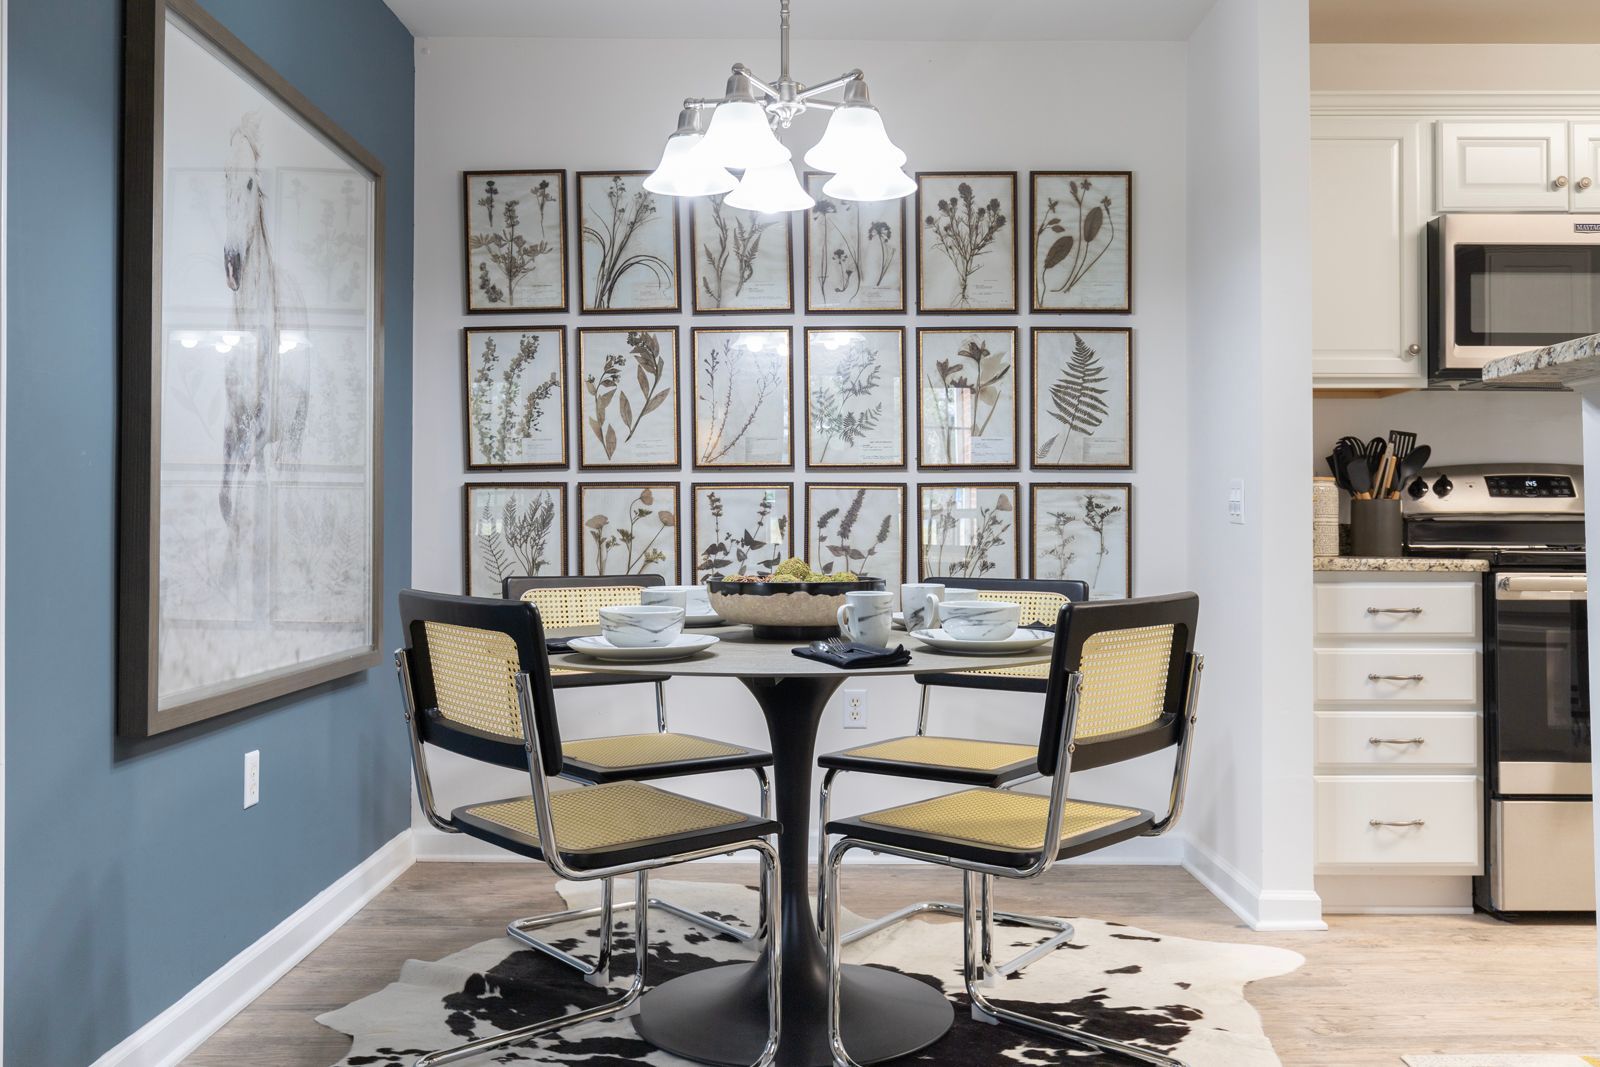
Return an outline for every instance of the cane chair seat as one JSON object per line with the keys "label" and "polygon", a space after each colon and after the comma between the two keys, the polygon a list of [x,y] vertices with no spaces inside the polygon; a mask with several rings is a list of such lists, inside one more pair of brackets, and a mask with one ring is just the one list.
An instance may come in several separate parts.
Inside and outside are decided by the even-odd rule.
{"label": "cane chair seat", "polygon": [[662,778],[721,771],[748,770],[769,766],[773,762],[769,753],[689,734],[651,732],[568,741],[563,744],[564,776],[592,782]]}
{"label": "cane chair seat", "polygon": [[985,741],[958,737],[908,735],[821,756],[817,761],[823,769],[856,772],[970,785],[996,787],[1035,773],[1038,749],[1035,745]]}
{"label": "cane chair seat", "polygon": [[[1037,861],[1043,851],[1050,798],[1029,793],[994,789],[972,789],[829,823],[827,831],[869,844],[877,843],[1003,867],[1024,868]],[[1067,800],[1056,858],[1061,859],[1103,848],[1118,841],[1142,835],[1154,825],[1154,815],[1142,809],[1078,800]]]}
{"label": "cane chair seat", "polygon": [[[560,856],[572,868],[591,870],[658,859],[764,836],[777,831],[777,823],[638,782],[623,781],[575,788],[552,793],[549,806]],[[534,859],[545,859],[532,797],[519,797],[459,807],[450,819],[462,832]]]}

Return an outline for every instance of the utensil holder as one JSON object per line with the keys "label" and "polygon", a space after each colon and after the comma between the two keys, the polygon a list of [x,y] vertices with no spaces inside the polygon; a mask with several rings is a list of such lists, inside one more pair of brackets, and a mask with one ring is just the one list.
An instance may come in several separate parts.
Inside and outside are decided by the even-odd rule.
{"label": "utensil holder", "polygon": [[1401,501],[1394,499],[1351,499],[1350,506],[1351,555],[1359,557],[1393,558],[1402,556],[1402,541]]}

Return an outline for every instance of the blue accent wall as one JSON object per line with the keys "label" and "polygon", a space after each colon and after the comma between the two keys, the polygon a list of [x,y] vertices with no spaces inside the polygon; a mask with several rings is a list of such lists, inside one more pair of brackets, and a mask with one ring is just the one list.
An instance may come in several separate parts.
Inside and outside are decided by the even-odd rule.
{"label": "blue accent wall", "polygon": [[[7,407],[6,739],[5,1062],[32,1067],[85,1067],[408,826],[408,759],[392,669],[386,667],[143,744],[120,743],[114,737],[114,666],[119,142],[122,14],[120,0],[10,0],[9,401]],[[384,542],[384,649],[396,643],[395,596],[410,572],[413,92],[413,38],[380,0],[202,0],[206,8],[381,161],[386,171]],[[262,801],[242,811],[242,755],[253,748],[262,752]]]}

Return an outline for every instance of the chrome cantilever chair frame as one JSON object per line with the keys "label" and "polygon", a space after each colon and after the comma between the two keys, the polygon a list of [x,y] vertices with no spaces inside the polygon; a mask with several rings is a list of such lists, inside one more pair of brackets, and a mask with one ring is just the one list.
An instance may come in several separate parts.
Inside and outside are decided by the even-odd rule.
{"label": "chrome cantilever chair frame", "polygon": [[[1183,1061],[1146,1049],[1024,1014],[989,1001],[981,988],[992,969],[988,909],[993,906],[989,885],[994,877],[1028,879],[1044,875],[1056,862],[1066,806],[1083,675],[1074,670],[1066,675],[1066,709],[1062,718],[1045,831],[1038,861],[1025,868],[997,866],[924,851],[845,837],[832,846],[825,869],[827,919],[824,928],[830,982],[829,1039],[835,1067],[863,1067],[845,1050],[841,1035],[840,975],[841,953],[839,885],[842,861],[851,850],[862,849],[958,869],[963,872],[963,906],[964,982],[974,1020],[992,1023],[1007,1022],[1098,1051],[1118,1054],[1159,1067],[1185,1067]],[[1153,822],[1143,836],[1158,836],[1171,831],[1181,818],[1204,658],[1190,652],[1187,657],[1181,737],[1178,742],[1167,813]]]}
{"label": "chrome cantilever chair frame", "polygon": [[[609,963],[611,920],[609,890],[616,876],[636,875],[636,900],[644,903],[636,913],[635,966],[632,980],[621,996],[594,1007],[421,1056],[413,1067],[440,1067],[531,1040],[566,1027],[622,1014],[632,1007],[644,990],[648,950],[649,870],[746,851],[756,851],[761,858],[763,876],[776,885],[779,858],[774,845],[762,838],[670,855],[666,857],[590,870],[575,870],[562,859],[551,810],[549,783],[536,717],[532,677],[523,670],[514,679],[535,816],[544,861],[557,876],[575,881],[601,880],[605,901],[600,908],[583,910],[585,915],[602,914],[605,920],[604,951]],[[405,698],[419,800],[428,824],[447,833],[462,832],[437,812],[427,771],[425,747],[418,729],[408,650],[402,648],[394,654]],[[767,938],[766,951],[771,955],[766,993],[769,1015],[768,1039],[754,1067],[771,1067],[775,1059],[781,1030],[781,947],[778,938]],[[762,923],[768,929],[778,928],[777,894],[766,895]]]}

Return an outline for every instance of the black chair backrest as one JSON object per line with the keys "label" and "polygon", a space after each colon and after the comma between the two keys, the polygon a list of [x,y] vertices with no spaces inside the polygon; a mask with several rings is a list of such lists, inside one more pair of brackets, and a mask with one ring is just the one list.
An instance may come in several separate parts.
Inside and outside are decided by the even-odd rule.
{"label": "black chair backrest", "polygon": [[1054,775],[1059,761],[1061,732],[1067,705],[1066,674],[1077,670],[1083,677],[1075,734],[1094,738],[1092,744],[1076,745],[1071,768],[1078,770],[1118,762],[1177,744],[1186,731],[1185,708],[1199,604],[1197,594],[1183,593],[1156,597],[1068,604],[1060,610],[1045,702],[1038,761],[1041,774]]}
{"label": "black chair backrest", "polygon": [[542,622],[535,606],[523,602],[405,590],[398,597],[421,740],[484,762],[525,770],[529,769],[515,681],[517,673],[528,673],[532,682],[534,719],[546,774],[560,775],[563,758]]}
{"label": "black chair backrest", "polygon": [[[1090,599],[1087,583],[1080,580],[1016,579],[984,578],[944,578],[928,580],[944,584],[946,588],[971,589],[980,593],[1053,594],[1072,602],[1081,602]],[[1029,677],[1030,672],[1011,671],[987,672],[980,668],[972,671],[914,674],[914,680],[920,684],[1014,692],[1044,693],[1046,688],[1044,677]],[[1024,625],[1036,622],[1052,623],[1059,609],[1053,607],[1047,612],[1024,595],[1018,598],[1023,607],[1020,621]]]}

